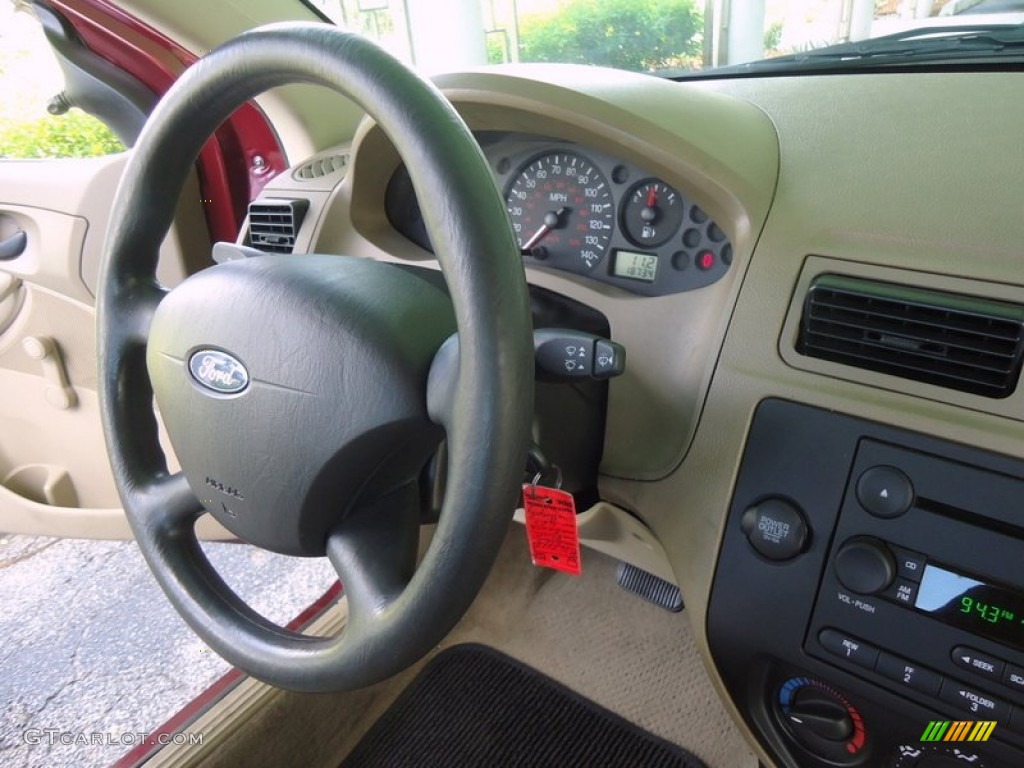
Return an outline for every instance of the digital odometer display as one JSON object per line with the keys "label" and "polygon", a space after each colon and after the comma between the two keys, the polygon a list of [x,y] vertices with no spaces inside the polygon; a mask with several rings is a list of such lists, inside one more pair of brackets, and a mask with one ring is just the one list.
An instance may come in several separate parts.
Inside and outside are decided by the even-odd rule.
{"label": "digital odometer display", "polygon": [[650,254],[619,250],[615,256],[613,271],[615,276],[651,282],[655,281],[658,265],[658,257]]}
{"label": "digital odometer display", "polygon": [[988,638],[1019,648],[1024,648],[1024,596],[1020,593],[939,567],[928,563],[925,567],[914,607],[945,623]]}

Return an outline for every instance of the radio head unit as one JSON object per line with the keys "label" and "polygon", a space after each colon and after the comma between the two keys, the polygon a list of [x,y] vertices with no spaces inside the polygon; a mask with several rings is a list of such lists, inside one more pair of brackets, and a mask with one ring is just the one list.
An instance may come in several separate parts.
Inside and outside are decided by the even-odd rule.
{"label": "radio head unit", "polygon": [[[832,412],[779,400],[766,400],[755,413],[724,534],[721,557],[708,608],[708,640],[718,671],[752,728],[784,765],[906,768],[955,761],[995,768],[1024,765],[1024,514],[1024,462]],[[761,550],[750,540],[750,512],[771,504],[787,506],[807,526],[801,547],[782,558]],[[974,734],[971,744],[946,746],[927,744],[938,723],[957,724],[950,734]]]}

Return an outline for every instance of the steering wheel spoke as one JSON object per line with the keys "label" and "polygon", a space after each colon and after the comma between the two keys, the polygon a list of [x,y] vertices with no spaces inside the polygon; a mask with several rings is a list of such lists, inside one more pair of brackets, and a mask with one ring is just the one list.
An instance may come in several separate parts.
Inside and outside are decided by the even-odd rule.
{"label": "steering wheel spoke", "polygon": [[204,508],[193,492],[184,474],[180,472],[172,475],[161,476],[154,481],[137,489],[136,502],[139,506],[140,518],[145,520],[147,525],[159,526],[162,530],[173,531],[180,531],[191,527],[197,518],[204,513]]}
{"label": "steering wheel spoke", "polygon": [[357,509],[328,539],[327,554],[345,590],[349,604],[349,623],[356,626],[385,611],[398,598],[409,583],[415,569],[419,538],[419,490],[415,484],[410,484]]}
{"label": "steering wheel spoke", "polygon": [[131,278],[118,287],[118,311],[116,316],[120,339],[127,347],[145,349],[148,341],[150,327],[157,308],[170,291],[154,281]]}

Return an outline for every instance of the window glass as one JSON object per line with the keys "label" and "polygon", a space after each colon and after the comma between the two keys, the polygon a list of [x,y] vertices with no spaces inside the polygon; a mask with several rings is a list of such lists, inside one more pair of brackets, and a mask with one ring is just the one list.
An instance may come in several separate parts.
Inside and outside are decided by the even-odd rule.
{"label": "window glass", "polygon": [[0,0],[0,158],[24,159],[97,156],[124,150],[122,144],[102,122],[74,107],[61,114],[50,114],[47,106],[63,92],[64,82],[59,64],[43,33],[40,23],[29,9]]}
{"label": "window glass", "polygon": [[[599,65],[644,72],[682,74],[784,56],[800,56],[823,47],[896,35],[904,36],[920,29],[938,30],[931,37],[947,37],[949,58],[962,56],[964,46],[952,38],[953,28],[970,27],[988,34],[990,25],[1017,25],[1024,21],[1024,0],[308,0],[338,25],[372,37],[405,61],[430,69],[508,62],[560,62]],[[906,45],[912,56],[918,48],[934,60],[943,58],[942,40],[925,39]],[[1019,46],[1001,46],[998,55],[1018,55]]]}

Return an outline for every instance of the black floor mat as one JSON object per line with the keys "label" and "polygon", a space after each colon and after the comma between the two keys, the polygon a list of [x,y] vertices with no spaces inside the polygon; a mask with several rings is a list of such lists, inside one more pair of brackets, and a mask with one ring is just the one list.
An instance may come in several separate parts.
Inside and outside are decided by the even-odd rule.
{"label": "black floor mat", "polygon": [[344,762],[341,768],[419,768],[436,765],[452,768],[550,766],[561,768],[623,768],[629,766],[648,768],[705,768],[697,757],[635,726],[541,674],[487,647],[463,644],[447,650],[432,660],[364,737]]}

